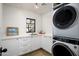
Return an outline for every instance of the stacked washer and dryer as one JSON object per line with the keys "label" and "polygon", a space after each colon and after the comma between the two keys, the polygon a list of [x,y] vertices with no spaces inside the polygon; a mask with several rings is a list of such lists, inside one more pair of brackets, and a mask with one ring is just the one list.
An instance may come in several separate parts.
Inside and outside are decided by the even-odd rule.
{"label": "stacked washer and dryer", "polygon": [[63,4],[65,5],[61,4],[62,5],[56,8],[55,9],[53,15],[53,27],[54,31],[52,32],[54,32],[53,41],[52,52],[54,56],[78,56],[79,54],[79,3],[71,3],[67,4]]}

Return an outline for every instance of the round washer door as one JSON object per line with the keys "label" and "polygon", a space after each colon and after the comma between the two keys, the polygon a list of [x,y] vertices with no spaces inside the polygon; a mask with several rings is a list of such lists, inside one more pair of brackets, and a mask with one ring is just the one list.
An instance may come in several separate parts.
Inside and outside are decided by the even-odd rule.
{"label": "round washer door", "polygon": [[56,27],[62,29],[68,28],[71,24],[72,25],[76,18],[77,14],[75,8],[71,6],[65,6],[60,8],[54,13],[53,18],[53,23],[55,26]]}
{"label": "round washer door", "polygon": [[52,48],[52,52],[54,56],[75,56],[75,52],[74,54],[73,51],[67,46],[61,43],[57,43],[55,44],[54,44]]}

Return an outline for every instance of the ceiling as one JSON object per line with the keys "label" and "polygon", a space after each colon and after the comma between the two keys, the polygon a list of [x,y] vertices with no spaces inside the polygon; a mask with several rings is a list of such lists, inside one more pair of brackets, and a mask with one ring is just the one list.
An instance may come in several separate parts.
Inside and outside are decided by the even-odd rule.
{"label": "ceiling", "polygon": [[46,4],[41,3],[37,3],[37,6],[40,8],[35,8],[35,3],[6,3],[4,4],[9,5],[23,9],[25,9],[39,14],[43,14],[52,10],[52,3],[44,3]]}

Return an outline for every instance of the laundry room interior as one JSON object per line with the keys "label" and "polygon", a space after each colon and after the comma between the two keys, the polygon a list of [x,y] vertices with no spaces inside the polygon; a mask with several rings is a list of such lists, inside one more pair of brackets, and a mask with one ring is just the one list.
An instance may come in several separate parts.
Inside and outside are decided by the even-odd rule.
{"label": "laundry room interior", "polygon": [[0,3],[0,56],[79,56],[79,45],[78,47],[79,43],[79,3]]}

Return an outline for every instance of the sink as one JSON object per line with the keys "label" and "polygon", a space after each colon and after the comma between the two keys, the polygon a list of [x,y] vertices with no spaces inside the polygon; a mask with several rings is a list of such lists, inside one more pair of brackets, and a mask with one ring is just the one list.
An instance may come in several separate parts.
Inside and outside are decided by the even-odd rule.
{"label": "sink", "polygon": [[37,36],[37,34],[33,33],[35,34],[31,34],[31,37]]}

